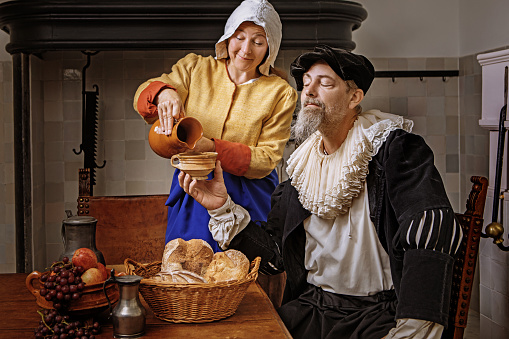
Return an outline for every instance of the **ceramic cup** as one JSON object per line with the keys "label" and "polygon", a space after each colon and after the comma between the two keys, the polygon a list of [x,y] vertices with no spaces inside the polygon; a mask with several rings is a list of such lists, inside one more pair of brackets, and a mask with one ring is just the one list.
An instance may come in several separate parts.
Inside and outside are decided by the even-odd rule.
{"label": "ceramic cup", "polygon": [[160,134],[156,132],[156,128],[160,128],[160,123],[158,119],[152,126],[149,132],[149,144],[153,151],[160,156],[169,159],[176,154],[191,150],[195,147],[196,143],[203,135],[203,129],[201,124],[197,119],[190,117],[184,117],[174,124],[171,135]]}
{"label": "ceramic cup", "polygon": [[191,152],[187,153],[180,153],[175,155],[171,157],[171,165],[176,168],[186,173],[190,174],[193,179],[202,180],[207,179],[207,175],[215,168],[215,164],[217,156],[217,152]]}

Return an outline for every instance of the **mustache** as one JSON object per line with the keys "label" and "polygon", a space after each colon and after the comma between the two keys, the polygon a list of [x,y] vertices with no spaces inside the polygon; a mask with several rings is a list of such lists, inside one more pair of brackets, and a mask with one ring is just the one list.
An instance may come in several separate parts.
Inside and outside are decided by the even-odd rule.
{"label": "mustache", "polygon": [[303,104],[303,108],[304,107],[310,104],[316,105],[320,107],[321,109],[325,109],[325,104],[321,101],[319,99],[311,98],[306,98]]}

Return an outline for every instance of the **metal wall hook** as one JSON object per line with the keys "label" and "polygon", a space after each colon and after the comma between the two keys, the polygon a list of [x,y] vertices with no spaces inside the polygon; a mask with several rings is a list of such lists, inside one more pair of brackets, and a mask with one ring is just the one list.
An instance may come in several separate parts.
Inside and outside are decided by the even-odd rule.
{"label": "metal wall hook", "polygon": [[416,77],[423,81],[425,77],[441,77],[445,81],[446,77],[450,77],[459,76],[459,70],[423,70],[419,71],[409,70],[403,71],[375,71],[375,78],[391,78],[394,83],[396,78],[402,77],[407,78],[412,77]]}

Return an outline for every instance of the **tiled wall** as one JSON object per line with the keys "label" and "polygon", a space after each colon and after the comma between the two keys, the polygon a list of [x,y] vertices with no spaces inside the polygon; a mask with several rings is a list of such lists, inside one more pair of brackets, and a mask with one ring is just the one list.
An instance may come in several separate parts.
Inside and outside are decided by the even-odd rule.
{"label": "tiled wall", "polygon": [[[489,132],[478,125],[482,114],[482,77],[481,68],[478,63],[475,55],[472,55],[459,58],[459,68],[460,72],[459,83],[459,112],[460,122],[459,129],[460,133],[459,146],[460,190],[460,195],[462,198],[460,211],[464,210],[467,197],[471,189],[472,185],[469,178],[474,175],[489,177]],[[475,272],[470,309],[480,312],[480,276],[482,270],[479,265]]]}
{"label": "tiled wall", "polygon": [[[460,189],[459,146],[458,78],[458,77],[445,78],[445,82],[441,77],[432,77],[428,78],[376,78],[362,105],[364,109],[378,108],[383,111],[401,115],[414,121],[414,127],[413,132],[422,136],[433,150],[435,157],[435,164],[442,176],[450,200],[455,211],[460,209],[461,194]],[[405,70],[458,70],[458,58],[422,58],[396,59],[374,58],[372,61],[377,71]]]}
{"label": "tiled wall", "polygon": [[[78,150],[81,142],[81,75],[87,58],[80,52],[46,52],[41,60],[32,56],[32,86],[34,119],[32,129],[33,136],[34,206],[34,268],[39,269],[59,256],[63,247],[60,235],[61,222],[65,217],[65,210],[70,210],[76,215],[76,198],[78,194],[78,169],[83,166],[83,155],[76,155],[72,150]],[[169,71],[173,63],[188,51],[135,52],[101,52],[91,58],[91,64],[87,71],[87,90],[91,91],[96,83],[99,88],[99,114],[97,162],[100,166],[105,159],[106,166],[96,171],[97,184],[94,189],[94,195],[123,195],[168,193],[173,170],[168,161],[154,154],[146,142],[149,128],[132,108],[133,94],[140,83],[150,77],[158,76],[163,71]],[[435,153],[435,162],[444,180],[451,202],[456,210],[463,211],[468,184],[463,183],[470,172],[463,173],[462,157],[471,155],[481,162],[487,153],[482,151],[482,137],[474,139],[460,133],[481,133],[470,122],[463,127],[463,113],[459,113],[462,77],[440,78],[416,78],[376,79],[363,104],[363,109],[376,108],[404,116],[415,121],[414,131],[424,137]],[[2,114],[4,141],[0,143],[4,161],[0,164],[3,168],[0,184],[7,199],[0,200],[0,208],[8,210],[13,208],[12,183],[12,109],[9,105],[7,114]],[[432,58],[386,59],[372,59],[377,70],[422,70],[459,69],[461,60],[454,58]],[[277,67],[288,70],[290,64],[302,51],[281,51],[276,63]],[[13,235],[13,212],[8,212],[9,220],[0,219],[0,225]],[[12,89],[4,70],[4,92],[8,94],[10,100]],[[1,237],[0,246],[12,246],[13,238]],[[474,123],[480,116],[475,117],[475,110],[468,109]],[[213,51],[196,51],[207,56]],[[285,154],[289,155],[293,149],[290,144]],[[3,271],[12,271],[15,266],[8,266]],[[10,63],[6,63],[4,69],[10,70]],[[4,257],[13,262],[10,254]],[[465,93],[470,94],[470,84]],[[279,172],[284,177],[284,169]]]}

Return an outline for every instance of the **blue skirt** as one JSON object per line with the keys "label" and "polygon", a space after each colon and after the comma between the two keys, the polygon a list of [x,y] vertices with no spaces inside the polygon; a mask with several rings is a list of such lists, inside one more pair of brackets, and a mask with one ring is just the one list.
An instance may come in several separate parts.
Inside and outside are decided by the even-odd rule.
{"label": "blue skirt", "polygon": [[[183,190],[178,183],[178,174],[181,172],[176,168],[173,178],[169,197],[166,203],[168,207],[168,220],[166,234],[166,243],[176,238],[181,238],[187,241],[193,239],[202,239],[208,242],[216,253],[221,250],[216,241],[213,239],[208,227],[210,217],[206,209],[187,194]],[[253,221],[266,221],[270,208],[270,201],[271,195],[279,182],[277,174],[274,169],[267,177],[260,179],[249,179],[223,172],[224,180],[228,193],[234,202],[240,205],[248,211]],[[210,180],[213,176],[213,172],[209,176]]]}

